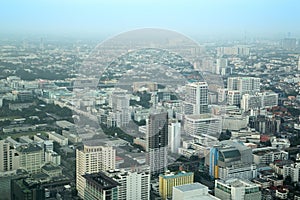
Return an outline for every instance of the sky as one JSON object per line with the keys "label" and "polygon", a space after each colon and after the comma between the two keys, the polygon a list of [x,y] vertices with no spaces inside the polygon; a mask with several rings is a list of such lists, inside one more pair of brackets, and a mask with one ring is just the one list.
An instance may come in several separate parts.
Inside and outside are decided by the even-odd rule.
{"label": "sky", "polygon": [[0,34],[9,34],[13,33],[26,34],[89,35],[113,35],[134,29],[149,27],[171,29],[189,35],[201,35],[208,36],[229,35],[245,36],[250,35],[263,36],[274,35],[280,37],[286,37],[290,32],[290,35],[296,37],[300,36],[300,0],[179,0],[80,0],[4,0],[0,2]]}

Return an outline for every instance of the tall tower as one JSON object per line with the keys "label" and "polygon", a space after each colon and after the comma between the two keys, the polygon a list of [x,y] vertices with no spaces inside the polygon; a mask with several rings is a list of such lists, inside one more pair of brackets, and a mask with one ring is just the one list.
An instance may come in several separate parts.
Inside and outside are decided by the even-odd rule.
{"label": "tall tower", "polygon": [[164,172],[167,167],[167,159],[168,137],[168,114],[167,112],[164,112],[160,113],[151,113],[147,122],[147,127],[148,129],[146,135],[147,148],[148,152],[147,157],[147,163],[150,167],[151,174],[161,173]]}
{"label": "tall tower", "polygon": [[103,146],[91,144],[85,144],[82,149],[77,149],[76,152],[76,188],[80,197],[84,199],[84,192],[86,185],[86,181],[84,177],[82,175],[100,172],[102,170],[106,170],[115,169],[115,162],[116,150],[111,147],[107,146]]}
{"label": "tall tower", "polygon": [[176,120],[173,120],[169,123],[168,128],[168,133],[169,137],[168,139],[170,151],[173,153],[178,153],[178,148],[180,147],[181,131],[181,123]]}
{"label": "tall tower", "polygon": [[186,85],[186,97],[184,103],[184,114],[188,115],[193,114],[201,114],[208,113],[208,84],[205,82],[194,82],[196,83],[191,83]]}

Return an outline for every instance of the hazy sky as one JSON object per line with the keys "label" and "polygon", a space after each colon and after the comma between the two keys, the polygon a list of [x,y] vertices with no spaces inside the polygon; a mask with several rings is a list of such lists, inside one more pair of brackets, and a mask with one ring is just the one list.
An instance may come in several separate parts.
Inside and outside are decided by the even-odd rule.
{"label": "hazy sky", "polygon": [[273,34],[283,37],[289,32],[294,36],[300,36],[300,0],[183,0],[179,1],[173,0],[109,0],[105,1],[101,0],[2,0],[0,4],[0,33],[52,34],[56,33],[69,35],[72,34],[85,34],[89,35],[98,34],[109,35],[133,29],[147,27],[155,27],[171,29],[190,35],[245,35],[266,35]]}

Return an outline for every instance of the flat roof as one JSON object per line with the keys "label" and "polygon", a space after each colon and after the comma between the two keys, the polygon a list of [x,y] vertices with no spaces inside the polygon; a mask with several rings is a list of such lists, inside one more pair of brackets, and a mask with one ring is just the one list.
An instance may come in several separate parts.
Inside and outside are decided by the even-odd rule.
{"label": "flat roof", "polygon": [[207,188],[207,187],[201,184],[196,182],[197,183],[188,184],[177,186],[174,187],[174,188],[179,190],[183,192],[185,192],[195,190]]}
{"label": "flat roof", "polygon": [[87,183],[91,183],[97,187],[97,188],[106,190],[111,189],[120,185],[119,183],[114,180],[103,173],[101,172],[97,172],[99,173],[87,174],[82,176],[86,179]]}

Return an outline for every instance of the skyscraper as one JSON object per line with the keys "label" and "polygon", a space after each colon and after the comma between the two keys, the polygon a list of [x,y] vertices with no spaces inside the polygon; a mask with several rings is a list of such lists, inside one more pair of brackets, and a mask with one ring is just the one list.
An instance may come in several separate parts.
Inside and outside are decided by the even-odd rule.
{"label": "skyscraper", "polygon": [[78,191],[78,195],[82,198],[84,198],[84,192],[86,185],[85,179],[82,175],[94,173],[97,173],[103,170],[115,169],[115,162],[116,150],[109,146],[101,146],[101,144],[95,142],[95,143],[84,144],[83,149],[77,149],[76,152],[76,188]]}
{"label": "skyscraper", "polygon": [[188,115],[193,114],[199,114],[208,113],[208,84],[205,82],[197,82],[195,83],[191,83],[186,85],[186,97],[184,103],[184,114]]}
{"label": "skyscraper", "polygon": [[146,135],[147,148],[148,152],[147,157],[147,163],[149,164],[151,173],[154,174],[164,172],[167,166],[167,159],[168,137],[168,114],[167,112],[163,112],[161,113],[156,111],[156,113],[151,113],[147,122],[147,127],[148,129]]}
{"label": "skyscraper", "polygon": [[170,151],[173,153],[178,153],[178,148],[180,147],[181,131],[181,123],[176,120],[172,120],[171,122],[170,120],[168,127],[168,131],[169,139],[168,139]]}

